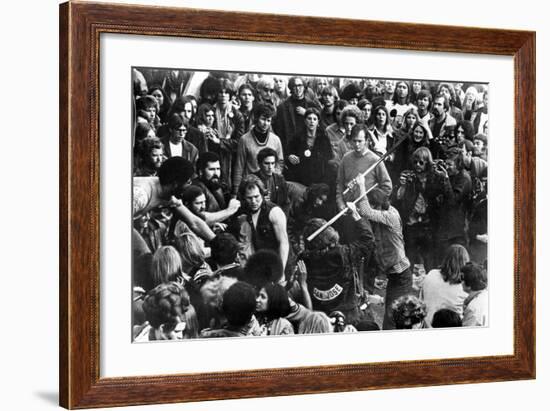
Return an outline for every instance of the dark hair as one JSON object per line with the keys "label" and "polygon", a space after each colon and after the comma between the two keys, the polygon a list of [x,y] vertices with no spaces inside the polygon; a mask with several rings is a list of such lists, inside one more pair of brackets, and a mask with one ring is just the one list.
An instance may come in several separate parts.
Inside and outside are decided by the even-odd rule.
{"label": "dark hair", "polygon": [[290,78],[288,82],[288,88],[291,89],[294,85],[296,81],[297,80],[301,80],[305,89],[306,83],[303,78],[304,77],[298,76],[294,76]]}
{"label": "dark hair", "polygon": [[175,183],[181,186],[187,183],[194,173],[193,166],[191,162],[181,157],[175,156],[177,157],[172,157],[163,162],[158,172],[159,181],[162,187]]}
{"label": "dark hair", "polygon": [[473,140],[479,140],[483,142],[485,148],[487,145],[487,137],[486,135],[482,133],[477,133],[473,138]]}
{"label": "dark hair", "polygon": [[168,128],[172,130],[177,129],[183,125],[187,128],[189,128],[189,120],[185,117],[177,113],[173,113],[169,118],[168,123]]}
{"label": "dark hair", "polygon": [[[411,128],[409,131],[409,134],[411,141],[414,139],[414,132],[417,128],[421,128],[423,130],[424,136],[423,141],[420,143],[425,145],[426,147],[425,146],[426,149],[429,144],[429,130],[426,126],[425,124],[420,121],[417,121]],[[432,161],[433,163],[433,159],[432,157]],[[411,159],[409,160],[412,160],[412,156]],[[430,154],[431,156],[431,151]]]}
{"label": "dark hair", "polygon": [[[372,108],[372,103],[367,99],[365,98],[363,98],[358,102],[357,107],[361,110],[362,110],[368,105],[370,105]],[[365,121],[367,120],[366,118]]]}
{"label": "dark hair", "polygon": [[352,82],[351,82],[342,89],[341,95],[342,99],[344,99],[348,101],[353,98],[359,99],[361,96],[361,91],[360,87],[356,84]]}
{"label": "dark hair", "polygon": [[283,275],[283,265],[279,254],[272,250],[266,249],[260,249],[250,256],[244,269],[244,275],[247,282],[255,286],[259,290],[267,284],[277,282]]}
{"label": "dark hair", "polygon": [[304,120],[311,114],[317,115],[316,116],[319,121],[320,119],[320,113],[318,109],[314,107],[310,107],[306,109],[304,116]]}
{"label": "dark hair", "polygon": [[369,192],[367,196],[370,203],[375,208],[379,207],[383,210],[388,210],[390,205],[389,196],[383,191],[379,188],[375,188]]}
{"label": "dark hair", "polygon": [[169,111],[169,115],[170,117],[174,114],[179,114],[184,111],[187,104],[191,104],[191,107],[193,107],[192,100],[189,96],[184,96],[175,100],[171,107]]}
{"label": "dark hair", "polygon": [[216,94],[216,95],[225,90],[229,92],[230,96],[234,96],[236,95],[236,91],[233,82],[226,78],[220,78],[216,84],[214,90]]}
{"label": "dark hair", "polygon": [[335,110],[342,110],[347,106],[349,105],[349,101],[348,103],[346,100],[339,99],[341,100],[336,101],[335,104]]}
{"label": "dark hair", "polygon": [[469,256],[467,250],[462,245],[456,244],[452,244],[447,250],[441,266],[441,274],[444,280],[445,281],[451,284],[460,284],[462,277],[461,270],[469,261]]}
{"label": "dark hair", "polygon": [[[329,226],[328,228],[323,231],[315,238],[311,241],[306,242],[306,249],[314,251],[320,251],[337,245],[339,241],[339,234],[333,227]],[[320,228],[326,223],[326,220],[319,218],[312,218],[307,221],[303,230],[303,234],[304,238],[308,238],[312,234]]]}
{"label": "dark hair", "polygon": [[411,96],[411,86],[408,82],[403,80],[400,80],[396,82],[395,89],[392,97],[392,101],[395,105],[398,101],[398,99],[396,91],[397,91],[397,86],[401,83],[405,84],[407,87],[408,92],[407,95],[405,104],[409,104]]}
{"label": "dark hair", "polygon": [[446,88],[449,92],[450,95],[449,104],[457,107],[460,108],[460,103],[459,99],[457,102],[456,93],[452,84],[443,82],[438,85],[437,91],[439,95],[440,94],[442,88]]}
{"label": "dark hair", "polygon": [[304,204],[307,206],[312,206],[315,200],[323,195],[325,195],[328,197],[330,190],[329,186],[324,183],[315,183],[310,186],[305,190],[304,197]]}
{"label": "dark hair", "polygon": [[439,98],[443,98],[444,102],[443,101],[445,111],[449,111],[450,105],[448,98],[443,94],[441,93],[437,93],[433,99],[433,101],[434,101]]}
{"label": "dark hair", "polygon": [[386,114],[386,121],[384,125],[384,130],[382,131],[386,132],[388,129],[389,124],[390,126],[390,114],[388,111],[387,107],[384,105],[380,105],[375,108],[374,108],[372,112],[373,120],[375,119],[378,111],[381,110]]}
{"label": "dark hair", "polygon": [[339,99],[339,95],[337,90],[334,86],[330,85],[323,87],[320,93],[320,96],[328,95],[332,95],[337,101]]}
{"label": "dark hair", "polygon": [[432,328],[438,328],[461,327],[462,325],[462,320],[460,315],[455,311],[451,309],[446,308],[442,308],[435,312],[433,316],[432,323]]}
{"label": "dark hair", "polygon": [[277,152],[273,149],[269,147],[265,147],[258,152],[256,157],[257,161],[258,164],[262,164],[262,163],[267,157],[274,156],[276,162],[279,160]]}
{"label": "dark hair", "polygon": [[454,146],[452,146],[445,151],[444,154],[445,159],[449,159],[454,161],[455,164],[458,171],[462,171],[465,167],[463,154],[462,150],[458,147]]}
{"label": "dark hair", "polygon": [[152,96],[148,95],[140,97],[136,101],[136,111],[144,110],[145,111],[152,107],[155,107],[158,111],[159,109],[157,100]]}
{"label": "dark hair", "polygon": [[214,152],[202,152],[198,158],[196,165],[197,171],[201,171],[205,169],[207,167],[208,163],[218,162],[220,161],[220,157]]}
{"label": "dark hair", "polygon": [[159,107],[159,111],[167,111],[168,108],[169,110],[170,104],[170,99],[167,94],[161,86],[156,85],[149,89],[148,94],[149,95],[153,96],[152,93],[157,90],[160,91],[163,96],[163,103],[161,107]]}
{"label": "dark hair", "polygon": [[361,321],[355,325],[355,328],[359,331],[379,331],[380,329],[379,325],[374,321],[364,320]]}
{"label": "dark hair", "polygon": [[406,295],[399,298],[392,303],[392,315],[397,329],[411,329],[414,325],[422,322],[426,316],[426,306],[424,302],[417,297],[412,295]]}
{"label": "dark hair", "polygon": [[473,141],[474,132],[474,128],[471,121],[466,120],[462,120],[462,121],[457,122],[456,127],[455,125],[454,135],[457,136],[459,127],[463,128],[465,135],[465,139],[470,140],[468,141]]}
{"label": "dark hair", "polygon": [[164,146],[160,139],[156,137],[147,137],[143,139],[142,139],[139,146],[139,153],[142,158],[144,158],[150,154],[153,149],[163,149],[164,151]]}
{"label": "dark hair", "polygon": [[240,95],[243,90],[247,89],[251,91],[255,99],[256,97],[256,91],[254,87],[249,83],[244,83],[238,88],[237,95],[241,96]]}
{"label": "dark hair", "polygon": [[288,316],[291,311],[288,294],[284,287],[279,284],[268,283],[262,288],[264,288],[268,298],[267,311],[265,315],[268,320],[271,320],[279,318]]}
{"label": "dark hair", "polygon": [[198,108],[196,118],[197,124],[205,124],[206,122],[206,114],[210,111],[214,112],[215,114],[215,111],[212,105],[208,103],[202,103]]}
{"label": "dark hair", "polygon": [[253,287],[249,284],[241,281],[237,281],[227,289],[223,295],[222,310],[230,326],[241,327],[247,324],[251,319],[256,307],[256,292]]}
{"label": "dark hair", "polygon": [[275,112],[272,106],[268,104],[263,103],[259,103],[254,109],[254,116],[257,122],[261,115],[267,118],[272,118],[275,114]]}
{"label": "dark hair", "polygon": [[239,250],[239,244],[236,238],[232,234],[223,232],[218,234],[214,238],[210,243],[211,251],[211,257],[217,264],[222,265],[226,265],[235,262],[237,254]]}
{"label": "dark hair", "polygon": [[244,201],[245,192],[255,187],[258,188],[262,196],[265,195],[266,191],[265,186],[261,179],[257,176],[253,174],[250,174],[243,178],[241,182],[238,190],[239,198]]}
{"label": "dark hair", "polygon": [[181,198],[185,205],[189,204],[195,200],[199,196],[204,194],[203,190],[199,187],[195,185],[190,185],[186,187],[185,188],[182,193]]}
{"label": "dark hair", "polygon": [[461,270],[464,284],[468,287],[472,289],[472,291],[479,291],[485,289],[487,286],[487,273],[485,269],[480,265],[472,262],[468,262]]}
{"label": "dark hair", "polygon": [[367,126],[365,124],[361,123],[356,123],[358,124],[354,125],[351,131],[351,139],[355,138],[361,131],[364,131],[365,135],[365,139],[367,142],[368,138],[368,133],[367,135],[368,130]]}
{"label": "dark hair", "polygon": [[163,324],[167,332],[172,331],[178,323],[178,318],[183,319],[190,304],[189,295],[182,285],[176,282],[160,284],[150,291],[145,298],[142,306],[146,319],[154,329],[158,329]]}
{"label": "dark hair", "polygon": [[427,90],[423,89],[419,91],[416,97],[416,103],[419,100],[424,98],[427,97],[429,102],[428,110],[430,110],[432,103],[433,99],[432,94]]}
{"label": "dark hair", "polygon": [[149,123],[147,122],[137,122],[135,126],[134,137],[134,144],[136,144],[148,136],[149,131],[151,130],[155,131],[154,127]]}

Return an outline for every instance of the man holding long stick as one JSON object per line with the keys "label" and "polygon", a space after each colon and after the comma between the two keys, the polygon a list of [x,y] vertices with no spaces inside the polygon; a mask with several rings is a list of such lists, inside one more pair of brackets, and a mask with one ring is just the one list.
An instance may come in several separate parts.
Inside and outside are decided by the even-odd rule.
{"label": "man holding long stick", "polygon": [[[354,150],[345,154],[339,166],[336,188],[336,200],[339,210],[346,209],[346,201],[352,201],[358,197],[359,193],[354,180],[358,175],[362,174],[366,171],[378,161],[379,157],[368,149],[366,141],[367,130],[364,124],[358,124],[353,127],[351,134],[353,149]],[[392,181],[382,160],[373,171],[368,173],[364,178],[366,187],[370,187],[377,183],[379,189],[389,195],[392,190]],[[348,193],[345,196],[346,188]]]}

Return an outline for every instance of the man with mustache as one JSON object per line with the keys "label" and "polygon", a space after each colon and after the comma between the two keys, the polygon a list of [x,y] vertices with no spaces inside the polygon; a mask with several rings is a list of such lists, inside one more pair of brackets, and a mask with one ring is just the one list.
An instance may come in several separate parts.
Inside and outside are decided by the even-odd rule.
{"label": "man with mustache", "polygon": [[449,147],[449,140],[451,140],[454,135],[454,130],[457,123],[455,119],[449,114],[450,106],[447,97],[443,94],[437,94],[433,100],[433,105],[432,112],[434,117],[430,119],[429,124],[430,129],[434,138],[434,142],[432,150],[435,159],[443,158],[443,152]]}
{"label": "man with mustache", "polygon": [[197,161],[197,169],[198,177],[193,180],[192,184],[201,188],[206,197],[206,211],[211,212],[216,212],[226,208],[227,206],[227,194],[224,190],[225,186],[222,182],[221,175],[220,158],[215,152],[204,152],[199,157]]}

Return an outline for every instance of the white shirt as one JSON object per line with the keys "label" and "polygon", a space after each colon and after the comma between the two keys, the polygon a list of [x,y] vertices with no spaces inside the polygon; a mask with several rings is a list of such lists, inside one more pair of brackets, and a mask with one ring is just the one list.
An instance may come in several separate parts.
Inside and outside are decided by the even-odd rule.
{"label": "white shirt", "polygon": [[180,144],[174,144],[170,142],[170,152],[173,158],[177,156],[182,158],[183,146],[180,142]]}

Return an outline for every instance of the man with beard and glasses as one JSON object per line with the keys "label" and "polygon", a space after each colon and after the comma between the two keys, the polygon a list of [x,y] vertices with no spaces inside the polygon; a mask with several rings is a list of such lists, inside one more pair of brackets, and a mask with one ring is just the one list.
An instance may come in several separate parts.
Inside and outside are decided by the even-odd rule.
{"label": "man with beard and glasses", "polygon": [[216,153],[212,152],[206,152],[201,154],[197,162],[197,169],[198,177],[193,180],[192,184],[201,188],[206,198],[206,211],[215,212],[226,208],[227,204],[227,194],[225,191],[225,186],[222,182],[220,176],[221,176],[220,159]]}

